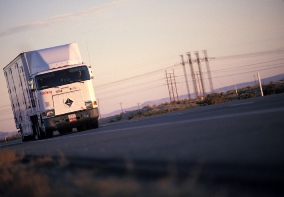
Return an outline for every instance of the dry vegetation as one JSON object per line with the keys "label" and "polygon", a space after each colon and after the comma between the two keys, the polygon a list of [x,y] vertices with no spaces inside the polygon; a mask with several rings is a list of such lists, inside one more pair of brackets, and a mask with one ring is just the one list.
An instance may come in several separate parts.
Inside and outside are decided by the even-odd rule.
{"label": "dry vegetation", "polygon": [[3,139],[0,139],[0,143],[3,142],[10,141],[18,139],[21,139],[21,134],[20,133],[13,135],[4,137]]}
{"label": "dry vegetation", "polygon": [[0,196],[16,197],[21,196],[39,197],[50,196],[71,196],[77,197],[94,196],[109,197],[140,196],[158,197],[177,196],[229,196],[233,191],[226,187],[219,188],[209,187],[200,183],[199,171],[195,170],[186,177],[178,178],[174,173],[170,173],[164,176],[153,178],[140,177],[134,174],[132,169],[128,173],[112,174],[98,167],[75,167],[63,157],[57,158],[53,158],[49,156],[30,158],[23,155],[18,155],[13,152],[6,150],[0,150]]}

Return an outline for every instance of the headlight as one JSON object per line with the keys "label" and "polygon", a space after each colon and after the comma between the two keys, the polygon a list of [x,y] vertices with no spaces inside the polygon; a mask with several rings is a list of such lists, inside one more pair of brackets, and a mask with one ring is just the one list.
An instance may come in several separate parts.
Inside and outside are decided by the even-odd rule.
{"label": "headlight", "polygon": [[93,104],[92,101],[86,101],[85,103],[86,109],[92,109],[93,108]]}
{"label": "headlight", "polygon": [[51,110],[47,110],[47,111],[42,113],[42,116],[52,117],[55,116],[55,110],[53,109]]}

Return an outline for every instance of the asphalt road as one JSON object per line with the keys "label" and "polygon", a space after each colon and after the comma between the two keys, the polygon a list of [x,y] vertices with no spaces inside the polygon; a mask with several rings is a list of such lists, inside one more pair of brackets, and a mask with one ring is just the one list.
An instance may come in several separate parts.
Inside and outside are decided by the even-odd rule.
{"label": "asphalt road", "polygon": [[85,165],[93,165],[100,164],[111,170],[115,169],[130,168],[145,174],[165,173],[171,170],[180,175],[191,173],[193,169],[200,168],[201,176],[217,179],[246,181],[272,187],[284,184],[284,94],[275,95],[237,101],[191,109],[139,119],[103,125],[98,129],[81,132],[75,132],[71,134],[62,136],[56,136],[50,139],[27,142],[15,141],[0,145],[1,150],[5,148],[19,152],[23,152],[27,155],[64,155],[75,163],[81,163]]}

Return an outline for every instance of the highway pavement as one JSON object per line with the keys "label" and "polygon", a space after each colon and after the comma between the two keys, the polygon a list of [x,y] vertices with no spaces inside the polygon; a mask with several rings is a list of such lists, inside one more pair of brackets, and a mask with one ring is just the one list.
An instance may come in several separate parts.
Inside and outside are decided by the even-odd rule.
{"label": "highway pavement", "polygon": [[16,141],[0,144],[0,149],[9,149],[30,156],[50,155],[55,156],[63,155],[75,164],[92,166],[100,164],[111,171],[132,170],[147,176],[156,175],[172,172],[180,176],[185,176],[198,169],[200,177],[227,182],[233,182],[253,184],[257,187],[267,187],[269,191],[275,191],[278,195],[282,192],[281,187],[284,183],[284,94],[280,94],[200,107],[159,115],[109,124],[100,125],[98,129],[79,132],[61,136],[59,135],[49,139],[26,142]]}

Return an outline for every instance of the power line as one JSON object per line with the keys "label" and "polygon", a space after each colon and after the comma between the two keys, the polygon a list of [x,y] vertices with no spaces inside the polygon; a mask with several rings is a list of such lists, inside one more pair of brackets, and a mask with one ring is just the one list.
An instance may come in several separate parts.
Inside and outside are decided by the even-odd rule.
{"label": "power line", "polygon": [[143,83],[141,83],[134,85],[122,88],[117,89],[110,91],[106,92],[102,92],[100,93],[100,91],[97,91],[97,94],[106,94],[112,93],[118,91],[120,91],[131,88],[143,85],[148,84],[159,81],[163,80],[165,79],[161,78],[159,79],[155,79],[157,80],[150,81]]}
{"label": "power line", "polygon": [[158,86],[147,87],[142,89],[138,89],[134,91],[131,91],[125,92],[122,94],[117,94],[107,97],[100,97],[100,99],[105,99],[105,100],[116,97],[124,95],[128,95],[133,94],[139,92],[141,92],[157,88],[159,88],[167,85],[165,84]]}
{"label": "power line", "polygon": [[215,77],[212,78],[219,78],[224,77],[233,76],[237,75],[250,73],[258,71],[269,70],[271,69],[284,67],[284,65],[282,66],[278,66],[270,68],[263,69],[259,69],[251,71],[248,71],[240,73],[235,73],[233,74],[221,76]]}
{"label": "power line", "polygon": [[284,49],[274,49],[274,50],[258,52],[243,54],[234,55],[228,56],[223,56],[210,58],[210,59],[215,60],[219,60],[232,59],[245,58],[259,56],[266,55],[279,54],[284,53]]}
{"label": "power line", "polygon": [[238,69],[242,67],[254,66],[255,65],[263,64],[277,61],[284,60],[284,58],[279,59],[273,60],[262,62],[261,62],[250,64],[240,66],[228,68],[217,70],[211,71],[214,72],[221,72],[227,70],[233,70],[237,68]]}
{"label": "power line", "polygon": [[163,70],[168,69],[174,67],[178,65],[181,65],[179,64],[175,64],[175,65],[160,69],[146,73],[139,75],[138,75],[131,77],[115,81],[100,85],[95,88],[97,89],[102,88],[110,85],[113,86],[113,84],[117,84],[123,82],[135,79],[136,80],[138,78],[153,74],[158,72],[165,71]]}
{"label": "power line", "polygon": [[[284,63],[284,62],[282,63],[272,64],[268,65],[256,66],[243,69],[245,68],[235,68],[231,70],[224,71],[224,72],[228,72],[242,70],[249,70],[257,68],[258,69],[262,67],[274,66],[279,65],[283,65]],[[221,70],[218,72],[223,72]]]}

